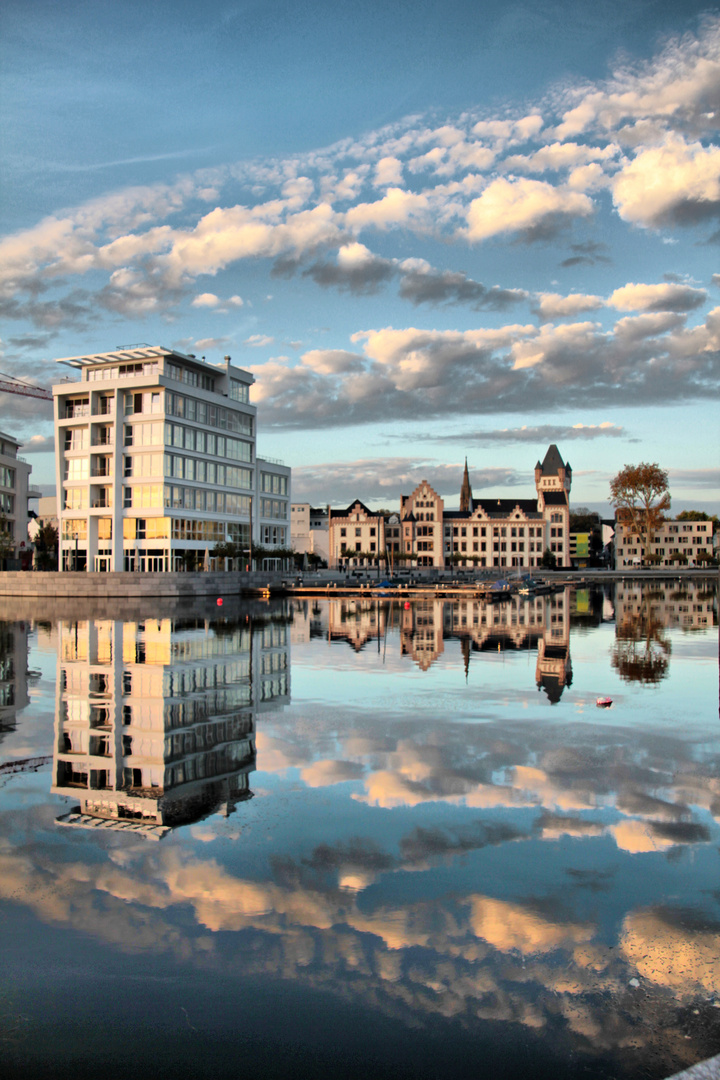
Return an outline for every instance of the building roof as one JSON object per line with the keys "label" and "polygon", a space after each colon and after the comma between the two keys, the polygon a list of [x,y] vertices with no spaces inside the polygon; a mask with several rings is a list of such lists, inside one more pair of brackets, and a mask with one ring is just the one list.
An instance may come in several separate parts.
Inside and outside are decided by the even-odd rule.
{"label": "building roof", "polygon": [[543,499],[546,505],[568,506],[568,502],[567,493],[563,491],[543,491]]}
{"label": "building roof", "polygon": [[333,518],[347,518],[354,512],[356,507],[358,507],[369,517],[376,518],[382,516],[372,512],[360,499],[356,499],[344,510],[336,510],[330,509],[329,516]]}
{"label": "building roof", "polygon": [[559,475],[560,469],[564,469],[568,472],[572,472],[569,463],[564,463],[558,449],[557,444],[551,444],[548,449],[542,463],[538,462],[538,466],[541,470],[543,476]]}
{"label": "building roof", "polygon": [[198,362],[196,357],[183,354],[174,349],[170,349],[160,346],[150,346],[142,344],[118,349],[110,352],[84,355],[57,359],[56,362],[66,364],[78,368],[88,367],[97,364],[117,362],[127,362],[158,358],[164,356],[176,356],[180,359]]}

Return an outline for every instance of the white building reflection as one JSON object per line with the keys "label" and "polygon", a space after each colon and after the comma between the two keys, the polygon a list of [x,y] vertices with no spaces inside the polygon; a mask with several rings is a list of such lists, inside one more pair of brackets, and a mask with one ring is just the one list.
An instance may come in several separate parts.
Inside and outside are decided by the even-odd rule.
{"label": "white building reflection", "polygon": [[238,802],[252,796],[248,777],[255,768],[256,715],[262,710],[281,706],[289,701],[288,629],[284,618],[254,624],[247,618],[233,622],[164,618],[133,622],[94,619],[60,623],[52,792],[79,800],[79,806],[57,819],[61,824],[127,830],[158,839],[172,828],[217,813],[231,814]]}
{"label": "white building reflection", "polygon": [[0,739],[3,733],[13,729],[15,725],[17,712],[29,704],[28,683],[28,625],[24,622],[9,622],[1,621],[0,626]]}

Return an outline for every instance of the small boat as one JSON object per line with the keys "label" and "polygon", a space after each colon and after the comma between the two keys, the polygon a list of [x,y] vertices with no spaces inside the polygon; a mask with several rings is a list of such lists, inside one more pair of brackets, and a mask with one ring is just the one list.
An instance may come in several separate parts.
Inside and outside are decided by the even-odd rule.
{"label": "small boat", "polygon": [[608,697],[598,697],[596,700],[596,707],[607,708],[611,707],[613,703],[613,699]]}

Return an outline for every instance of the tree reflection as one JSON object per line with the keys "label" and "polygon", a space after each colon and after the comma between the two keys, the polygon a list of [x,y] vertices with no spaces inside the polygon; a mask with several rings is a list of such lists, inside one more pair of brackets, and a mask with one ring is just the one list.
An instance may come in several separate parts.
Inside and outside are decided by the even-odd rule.
{"label": "tree reflection", "polygon": [[668,675],[671,644],[665,630],[665,625],[656,607],[645,599],[635,611],[625,610],[616,628],[616,638],[612,655],[612,665],[624,681],[655,685]]}

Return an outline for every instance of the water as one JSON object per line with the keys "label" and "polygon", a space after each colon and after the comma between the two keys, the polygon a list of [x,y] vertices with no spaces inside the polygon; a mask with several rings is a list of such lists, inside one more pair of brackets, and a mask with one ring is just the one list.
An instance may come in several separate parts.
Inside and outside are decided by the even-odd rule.
{"label": "water", "polygon": [[511,604],[326,600],[173,610],[156,603],[151,611],[17,610],[25,621],[0,623],[0,1060],[4,1076],[119,1077],[145,1070],[154,1077],[318,1077],[660,1078],[720,1051],[720,794],[716,591],[707,585],[625,585],[604,592],[577,590]]}

